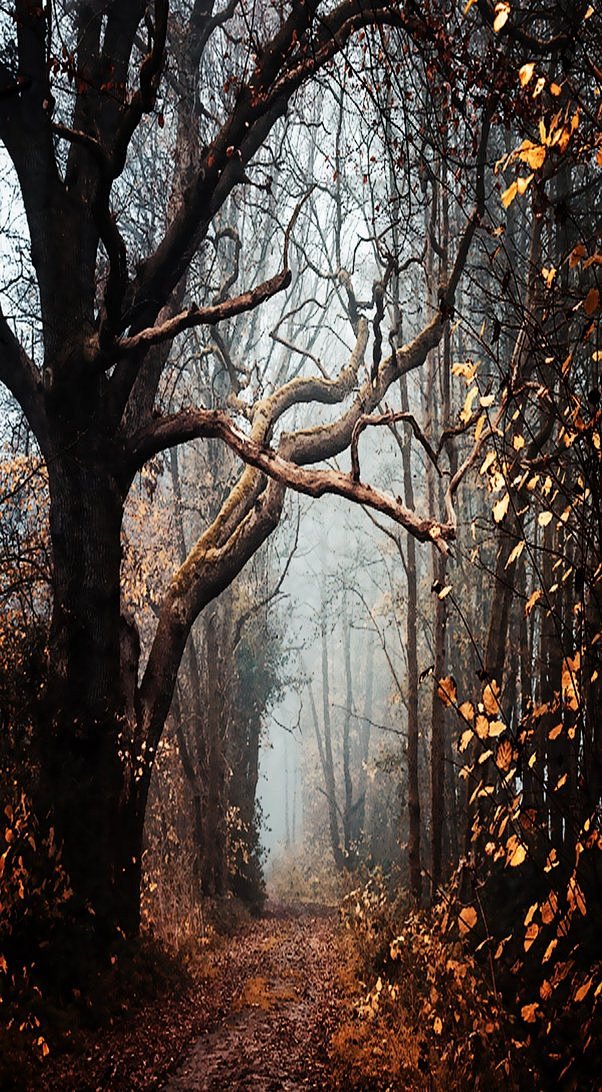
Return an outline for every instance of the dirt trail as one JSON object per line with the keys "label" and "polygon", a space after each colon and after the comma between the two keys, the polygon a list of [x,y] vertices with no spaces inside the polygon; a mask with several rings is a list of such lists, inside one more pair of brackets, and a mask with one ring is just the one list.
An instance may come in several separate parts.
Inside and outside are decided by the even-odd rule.
{"label": "dirt trail", "polygon": [[162,1086],[168,1092],[219,1091],[237,1092],[248,1089],[264,1092],[300,1089],[324,1090],[332,1087],[328,1071],[327,1042],[336,1024],[340,1001],[337,995],[335,945],[336,918],[317,909],[283,910],[276,908],[234,940],[215,959],[215,982],[226,986],[226,998],[222,992],[219,1022],[211,1026],[199,1037]]}

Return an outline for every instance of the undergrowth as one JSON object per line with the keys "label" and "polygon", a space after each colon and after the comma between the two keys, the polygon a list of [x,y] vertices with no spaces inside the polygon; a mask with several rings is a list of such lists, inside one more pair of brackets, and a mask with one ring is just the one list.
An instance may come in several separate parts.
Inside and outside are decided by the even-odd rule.
{"label": "undergrowth", "polygon": [[461,940],[448,938],[440,929],[435,915],[410,908],[405,892],[389,886],[380,870],[346,896],[341,907],[342,943],[347,963],[343,985],[345,992],[352,995],[348,1016],[332,1038],[332,1055],[338,1089],[374,1090],[403,1089],[412,1092],[420,1090],[519,1089],[517,1066],[525,1073],[529,1070],[529,1059],[518,1057],[513,1024],[492,984],[487,982],[480,965]]}
{"label": "undergrowth", "polygon": [[267,881],[268,897],[277,902],[289,903],[316,904],[337,907],[344,892],[345,879],[336,869],[331,854],[322,851],[316,846],[305,846],[301,849],[292,848],[276,858],[269,871]]}

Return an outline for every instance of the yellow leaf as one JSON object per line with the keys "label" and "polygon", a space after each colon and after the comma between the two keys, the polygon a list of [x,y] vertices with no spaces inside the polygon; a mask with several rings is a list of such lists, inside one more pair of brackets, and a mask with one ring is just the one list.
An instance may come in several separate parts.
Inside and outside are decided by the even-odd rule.
{"label": "yellow leaf", "polygon": [[496,523],[500,523],[508,511],[510,497],[507,492],[494,506],[492,510],[493,519]]}
{"label": "yellow leaf", "polygon": [[530,184],[534,176],[532,173],[531,175],[523,177],[519,177],[517,180],[517,189],[518,195],[523,196]]}
{"label": "yellow leaf", "polygon": [[525,615],[527,616],[532,612],[533,608],[538,601],[543,598],[543,593],[541,589],[537,589],[530,595],[526,603],[525,608]]}
{"label": "yellow leaf", "polygon": [[440,1016],[436,1016],[434,1020],[433,1027],[435,1034],[441,1035],[443,1026]]}
{"label": "yellow leaf", "polygon": [[459,707],[458,711],[461,717],[467,721],[472,723],[474,719],[474,707],[471,702],[465,700]]}
{"label": "yellow leaf", "polygon": [[494,738],[504,733],[506,726],[504,722],[500,720],[493,720],[489,722],[489,736]]}
{"label": "yellow leaf", "polygon": [[483,690],[483,702],[486,712],[490,715],[496,715],[499,711],[499,702],[500,688],[496,680],[491,680],[491,682],[486,684]]}
{"label": "yellow leaf", "polygon": [[548,735],[548,739],[553,741],[559,737],[562,732],[564,724],[560,723],[554,727],[549,731]]}
{"label": "yellow leaf", "polygon": [[527,86],[533,75],[535,66],[534,62],[530,62],[523,65],[519,70],[519,77],[521,86]]}
{"label": "yellow leaf", "polygon": [[538,517],[538,524],[542,527],[547,526],[551,521],[553,517],[553,513],[549,510],[540,513]]}
{"label": "yellow leaf", "polygon": [[475,385],[467,394],[463,409],[460,414],[460,420],[464,423],[469,423],[472,413],[472,405],[478,393],[478,389]]}
{"label": "yellow leaf", "polygon": [[521,540],[513,549],[510,554],[506,563],[505,568],[506,569],[516,561],[522,552],[525,545],[525,541]]}
{"label": "yellow leaf", "polygon": [[513,438],[513,446],[514,450],[519,451],[524,447],[525,443],[524,437],[520,434],[516,434]]}
{"label": "yellow leaf", "polygon": [[452,585],[447,585],[441,589],[438,593],[438,598],[441,600],[445,599],[449,595],[452,590]]}
{"label": "yellow leaf", "polygon": [[499,33],[506,23],[510,14],[510,4],[504,0],[500,0],[500,2],[496,3],[494,11],[495,14],[493,24],[493,29],[495,33]]}
{"label": "yellow leaf", "polygon": [[456,376],[460,376],[465,379],[467,383],[472,382],[478,369],[478,362],[466,361],[468,362],[458,362],[453,364],[451,370],[452,374]]}
{"label": "yellow leaf", "polygon": [[[526,163],[529,168],[533,171],[540,169],[544,164],[546,156],[546,148],[544,144],[536,144],[528,140],[524,140],[518,151],[518,156],[520,160]],[[520,193],[520,185],[518,188]]]}
{"label": "yellow leaf", "polygon": [[521,842],[517,842],[510,855],[507,862],[511,867],[517,867],[521,865],[526,858],[526,848]]}
{"label": "yellow leaf", "polygon": [[465,935],[476,925],[478,917],[476,910],[471,906],[462,909],[458,917],[458,923],[460,935]]}
{"label": "yellow leaf", "polygon": [[462,734],[460,738],[459,744],[459,748],[460,752],[465,751],[473,737],[473,732],[470,728],[465,730]]}
{"label": "yellow leaf", "polygon": [[555,267],[542,267],[542,276],[547,288],[549,289],[551,288],[556,277],[557,271]]}
{"label": "yellow leaf", "polygon": [[486,473],[495,462],[497,457],[496,453],[492,451],[489,451],[484,460],[479,472],[481,476]]}
{"label": "yellow leaf", "polygon": [[488,408],[492,406],[495,400],[495,396],[493,394],[489,394],[480,398],[480,406],[483,408]]}
{"label": "yellow leaf", "polygon": [[558,97],[561,93],[562,88],[556,82],[552,82],[549,89],[551,94],[555,97]]}
{"label": "yellow leaf", "polygon": [[505,208],[508,208],[517,195],[518,189],[517,183],[515,180],[501,195],[501,201]]}
{"label": "yellow leaf", "polygon": [[566,782],[568,777],[567,772],[559,778],[554,789],[554,793],[555,792],[562,788]]}

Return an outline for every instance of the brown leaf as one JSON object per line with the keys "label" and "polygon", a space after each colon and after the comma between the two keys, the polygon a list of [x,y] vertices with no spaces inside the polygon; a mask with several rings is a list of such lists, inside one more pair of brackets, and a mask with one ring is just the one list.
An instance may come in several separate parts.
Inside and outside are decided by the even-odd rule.
{"label": "brown leaf", "polygon": [[599,308],[600,300],[599,290],[596,288],[591,288],[584,301],[584,311],[589,316],[593,315]]}
{"label": "brown leaf", "polygon": [[453,676],[448,676],[440,679],[437,686],[437,695],[445,706],[455,705],[457,700],[457,687]]}
{"label": "brown leaf", "polygon": [[477,922],[478,917],[477,912],[474,907],[469,906],[462,909],[458,917],[458,923],[460,935],[466,935],[469,931],[473,929]]}

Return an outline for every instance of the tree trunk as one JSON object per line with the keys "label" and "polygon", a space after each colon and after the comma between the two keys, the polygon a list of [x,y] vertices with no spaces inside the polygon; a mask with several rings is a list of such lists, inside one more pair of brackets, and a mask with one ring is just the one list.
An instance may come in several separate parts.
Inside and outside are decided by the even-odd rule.
{"label": "tree trunk", "polygon": [[[410,881],[410,889],[413,897],[419,905],[422,896],[421,839],[421,818],[418,745],[419,741],[418,659],[417,642],[417,574],[415,542],[408,537],[406,548],[407,602],[406,627],[407,674],[407,715],[408,721],[407,744],[408,776],[408,809],[409,827],[408,850]],[[405,501],[411,508],[414,504],[411,458],[412,450],[411,436],[409,430],[402,452]],[[406,376],[400,380],[402,412],[409,412],[409,405]]]}
{"label": "tree trunk", "polygon": [[127,714],[133,706],[132,696],[125,693],[121,667],[123,629],[120,617],[120,583],[122,496],[106,465],[94,457],[93,442],[88,435],[82,443],[74,442],[66,455],[49,464],[50,516],[54,579],[54,606],[50,636],[48,689],[46,699],[48,730],[44,733],[42,794],[63,847],[63,857],[81,914],[92,913],[94,932],[106,940],[114,924],[130,934],[137,931],[139,920],[139,887],[143,818],[146,795],[146,777],[140,777],[132,743],[133,733]]}

